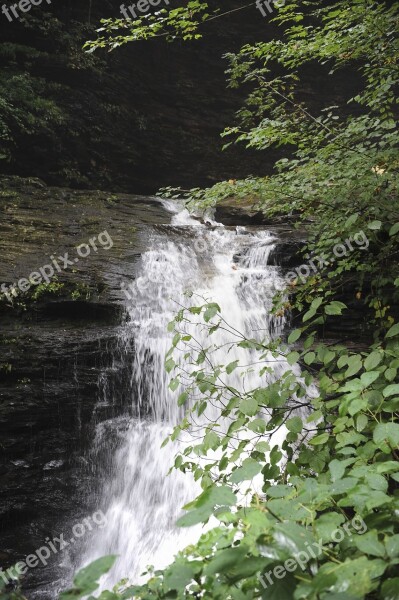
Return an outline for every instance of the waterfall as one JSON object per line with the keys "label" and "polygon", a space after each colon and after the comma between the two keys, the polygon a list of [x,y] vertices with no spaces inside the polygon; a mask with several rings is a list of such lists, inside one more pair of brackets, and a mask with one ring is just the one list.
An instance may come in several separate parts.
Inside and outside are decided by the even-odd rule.
{"label": "waterfall", "polygon": [[[100,505],[108,520],[107,527],[95,533],[88,542],[79,566],[108,554],[118,554],[119,558],[111,572],[102,579],[102,588],[108,588],[126,576],[134,582],[140,581],[140,575],[150,563],[161,569],[171,562],[176,552],[197,539],[202,528],[178,529],[174,523],[182,513],[181,507],[196,496],[199,491],[193,478],[175,471],[166,476],[178,449],[175,443],[161,449],[161,444],[184,413],[177,405],[177,396],[168,387],[169,377],[164,368],[165,356],[171,344],[171,338],[166,325],[172,320],[180,305],[187,305],[186,291],[190,290],[219,304],[228,321],[238,330],[253,338],[264,339],[281,333],[285,319],[271,317],[272,297],[284,285],[278,268],[267,263],[276,242],[275,236],[259,228],[227,228],[211,221],[205,224],[193,217],[184,209],[177,211],[171,203],[163,202],[173,214],[170,226],[159,227],[148,243],[148,250],[142,255],[136,279],[126,291],[129,319],[122,331],[124,342],[134,346],[134,363],[131,372],[132,397],[126,400],[133,405],[133,417],[122,434],[123,438],[112,458],[113,469],[104,485]],[[243,356],[248,362],[248,352],[238,349],[224,357],[222,348],[220,361],[226,364]],[[261,383],[254,373],[248,383],[254,388]],[[286,367],[277,361],[275,365],[276,375]],[[218,340],[222,346],[224,332],[217,332]]]}

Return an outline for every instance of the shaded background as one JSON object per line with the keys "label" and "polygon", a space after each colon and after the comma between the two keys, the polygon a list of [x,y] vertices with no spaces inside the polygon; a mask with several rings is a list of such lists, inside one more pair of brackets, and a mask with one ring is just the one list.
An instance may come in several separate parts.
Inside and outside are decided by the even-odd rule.
{"label": "shaded background", "polygon": [[[111,53],[104,50],[89,55],[80,49],[86,40],[95,38],[95,28],[103,17],[119,17],[120,2],[105,0],[54,0],[50,6],[43,0],[42,5],[35,7],[21,20],[9,23],[5,15],[0,14],[1,41],[0,112],[2,155],[0,169],[6,173],[40,177],[49,184],[151,193],[163,185],[201,186],[211,184],[221,179],[264,173],[274,157],[233,147],[222,153],[220,133],[226,125],[232,124],[235,112],[241,105],[243,90],[238,92],[227,88],[224,71],[228,63],[222,59],[223,52],[236,50],[244,43],[269,38],[276,33],[269,19],[264,19],[255,5],[202,26],[204,40],[167,44],[163,39],[129,44]],[[227,10],[241,5],[236,1],[225,3]]]}

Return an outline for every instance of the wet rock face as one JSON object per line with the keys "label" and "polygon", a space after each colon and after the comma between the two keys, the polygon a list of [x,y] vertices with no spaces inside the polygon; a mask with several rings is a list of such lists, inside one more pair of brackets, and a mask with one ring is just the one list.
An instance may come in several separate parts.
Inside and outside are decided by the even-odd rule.
{"label": "wet rock face", "polygon": [[[74,261],[78,256],[76,248],[106,231],[113,243],[102,245],[60,272],[47,283],[32,286],[27,293],[19,292],[12,305],[2,296],[0,307],[0,566],[7,566],[41,546],[47,536],[57,535],[54,526],[65,521],[73,514],[76,520],[77,504],[84,514],[87,500],[87,490],[96,484],[96,466],[86,454],[95,424],[126,411],[126,392],[130,384],[129,366],[132,362],[132,348],[124,348],[120,342],[119,329],[124,318],[124,295],[120,286],[122,281],[134,278],[136,261],[147,244],[153,225],[170,222],[170,215],[158,201],[138,196],[88,192],[46,187],[41,181],[5,178],[0,181],[0,281],[8,287],[51,263],[51,256],[67,256]],[[113,400],[110,405],[104,395],[105,388],[109,390]],[[85,517],[90,514],[90,507],[86,507]],[[33,578],[38,577],[39,570],[35,570]]]}

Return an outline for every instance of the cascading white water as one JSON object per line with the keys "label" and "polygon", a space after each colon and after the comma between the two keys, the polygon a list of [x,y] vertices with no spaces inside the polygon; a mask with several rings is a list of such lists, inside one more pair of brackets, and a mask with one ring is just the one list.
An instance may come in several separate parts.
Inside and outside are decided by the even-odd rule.
{"label": "cascading white water", "polygon": [[[113,461],[115,471],[103,491],[101,505],[109,523],[90,540],[82,561],[85,565],[98,557],[115,553],[120,556],[113,569],[102,581],[102,588],[108,588],[125,576],[136,583],[149,563],[161,568],[172,561],[175,553],[199,537],[200,528],[178,529],[174,525],[181,512],[181,507],[198,494],[197,485],[189,476],[174,472],[167,476],[178,448],[171,443],[161,450],[161,444],[182,415],[182,409],[177,408],[176,395],[168,388],[169,378],[164,368],[165,356],[172,342],[166,326],[181,305],[188,303],[184,293],[188,289],[219,303],[230,324],[250,337],[261,339],[281,332],[285,321],[271,316],[272,298],[283,283],[277,268],[267,264],[269,255],[277,239],[267,231],[226,228],[213,223],[202,224],[183,210],[174,215],[167,234],[158,233],[150,242],[150,249],[142,255],[139,275],[130,291],[131,299],[126,306],[131,319],[124,329],[126,343],[134,342],[135,353],[132,388],[136,391],[131,401],[137,408],[137,417],[130,424]],[[244,351],[235,348],[235,355],[221,356],[221,362],[227,363],[244,356]],[[250,388],[260,385],[259,379],[254,373],[247,382]],[[276,376],[286,367],[277,360],[275,366]],[[224,332],[215,333],[221,346]],[[172,204],[164,202],[171,211],[175,211]]]}

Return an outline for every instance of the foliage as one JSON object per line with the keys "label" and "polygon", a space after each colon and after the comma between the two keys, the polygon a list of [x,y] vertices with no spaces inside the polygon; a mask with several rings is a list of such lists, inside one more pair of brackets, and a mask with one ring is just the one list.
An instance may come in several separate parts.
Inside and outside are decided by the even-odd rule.
{"label": "foliage", "polygon": [[64,123],[65,119],[62,112],[54,101],[41,96],[46,83],[43,78],[35,78],[26,73],[10,73],[4,70],[0,76],[0,138],[2,149],[0,159],[11,160],[14,148],[20,143],[21,139],[31,136],[47,136],[51,134],[53,127],[58,128]]}
{"label": "foliage", "polygon": [[103,19],[101,28],[97,29],[99,36],[96,40],[88,41],[84,46],[90,54],[99,48],[107,48],[113,50],[127,43],[142,40],[146,40],[156,37],[165,37],[169,41],[179,38],[186,40],[199,39],[201,35],[198,30],[200,24],[207,20],[210,16],[207,12],[208,4],[199,0],[190,0],[185,6],[173,8],[162,8],[154,14],[144,14],[136,20],[118,19]]}

